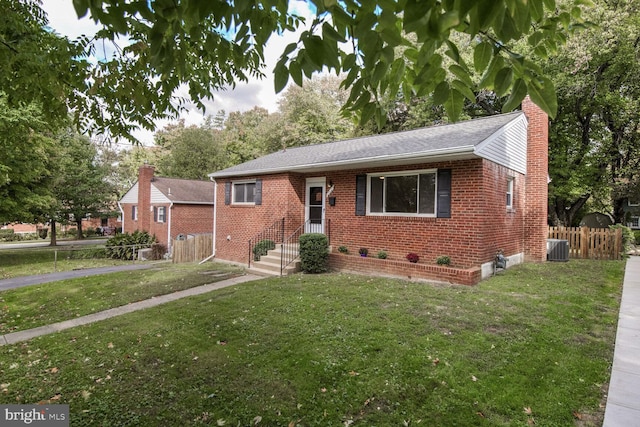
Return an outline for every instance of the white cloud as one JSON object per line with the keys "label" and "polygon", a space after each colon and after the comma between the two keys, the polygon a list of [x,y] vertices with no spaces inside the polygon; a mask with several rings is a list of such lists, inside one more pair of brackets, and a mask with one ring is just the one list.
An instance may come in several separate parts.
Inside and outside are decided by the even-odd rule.
{"label": "white cloud", "polygon": [[[273,69],[286,45],[298,40],[299,34],[305,29],[301,28],[295,33],[290,33],[272,36],[265,50],[265,59],[266,67],[263,71],[265,75],[264,79],[251,79],[246,83],[238,83],[234,89],[217,92],[212,100],[202,100],[206,107],[206,111],[201,111],[194,107],[182,114],[186,124],[200,124],[206,115],[214,115],[220,110],[225,110],[226,114],[236,111],[246,111],[251,109],[255,106],[263,107],[272,112],[276,111],[278,98],[274,90]],[[98,28],[91,19],[87,18],[78,19],[71,0],[43,0],[42,7],[48,15],[50,26],[57,33],[74,39],[82,35],[93,36]],[[290,10],[294,10],[298,15],[307,18],[308,23],[312,14],[308,3],[302,0],[290,2]],[[153,144],[153,133],[146,131],[141,131],[134,134],[143,144]],[[168,124],[170,120],[161,120],[156,122],[158,130]]]}

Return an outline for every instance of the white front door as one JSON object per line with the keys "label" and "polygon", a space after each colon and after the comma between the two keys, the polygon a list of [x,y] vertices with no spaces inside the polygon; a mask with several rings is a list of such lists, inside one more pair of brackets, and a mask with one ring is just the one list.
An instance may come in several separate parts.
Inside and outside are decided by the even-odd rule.
{"label": "white front door", "polygon": [[305,217],[305,233],[324,233],[325,207],[326,178],[308,178],[306,181]]}

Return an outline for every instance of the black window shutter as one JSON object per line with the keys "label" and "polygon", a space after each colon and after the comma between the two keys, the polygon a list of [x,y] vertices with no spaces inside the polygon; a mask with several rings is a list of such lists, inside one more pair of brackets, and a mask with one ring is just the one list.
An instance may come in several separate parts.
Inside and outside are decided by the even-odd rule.
{"label": "black window shutter", "polygon": [[158,222],[158,209],[157,207],[153,207],[153,210],[154,222]]}
{"label": "black window shutter", "polygon": [[255,183],[255,191],[254,204],[257,205],[261,205],[262,203],[262,181],[261,179],[257,179]]}
{"label": "black window shutter", "polygon": [[137,206],[132,206],[132,214],[131,218],[132,220],[136,220],[136,214]]}
{"label": "black window shutter", "polygon": [[437,217],[442,218],[451,218],[451,169],[439,169],[437,179]]}
{"label": "black window shutter", "polygon": [[355,216],[366,216],[366,191],[367,175],[356,175],[356,199]]}
{"label": "black window shutter", "polygon": [[231,187],[232,183],[230,181],[225,183],[225,205],[230,205],[231,203]]}

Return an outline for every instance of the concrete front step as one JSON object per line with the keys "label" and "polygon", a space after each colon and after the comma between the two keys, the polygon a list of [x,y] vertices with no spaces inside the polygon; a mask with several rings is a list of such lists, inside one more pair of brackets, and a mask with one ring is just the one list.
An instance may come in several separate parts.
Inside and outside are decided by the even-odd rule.
{"label": "concrete front step", "polygon": [[[259,261],[253,261],[250,271],[254,269],[258,272],[262,272],[265,274],[280,275],[282,251],[280,244],[274,250],[270,250],[267,254],[262,256]],[[299,259],[297,259],[287,266],[282,273],[284,275],[292,274],[299,271],[300,267],[300,263]],[[298,255],[297,246],[290,251],[286,251],[285,254]]]}

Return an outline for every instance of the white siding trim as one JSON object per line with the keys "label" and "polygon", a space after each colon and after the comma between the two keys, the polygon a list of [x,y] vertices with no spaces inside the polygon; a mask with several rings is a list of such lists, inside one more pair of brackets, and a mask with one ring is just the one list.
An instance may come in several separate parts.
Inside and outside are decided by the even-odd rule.
{"label": "white siding trim", "polygon": [[151,187],[150,202],[152,205],[155,204],[167,204],[172,202],[159,190],[152,184]]}
{"label": "white siding trim", "polygon": [[125,194],[120,200],[120,203],[124,203],[137,204],[138,202],[138,183],[136,182]]}
{"label": "white siding trim", "polygon": [[476,146],[475,153],[484,158],[526,175],[527,165],[527,129],[528,123],[524,114],[523,114],[507,124],[487,139]]}

